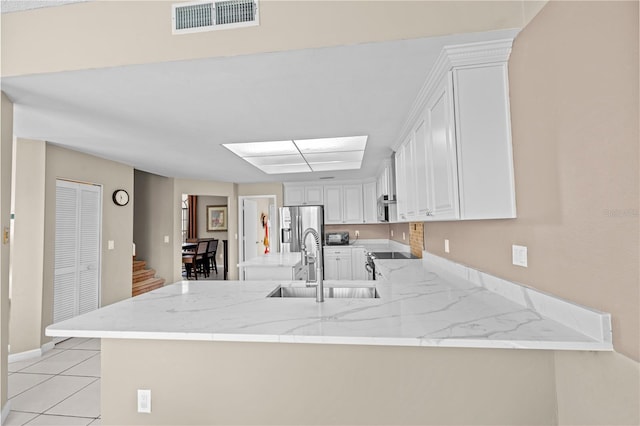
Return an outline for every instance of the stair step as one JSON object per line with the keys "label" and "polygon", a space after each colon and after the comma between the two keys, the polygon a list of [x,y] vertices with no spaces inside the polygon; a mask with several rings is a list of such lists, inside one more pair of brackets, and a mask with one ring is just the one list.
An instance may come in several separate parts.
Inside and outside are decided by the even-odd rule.
{"label": "stair step", "polygon": [[142,261],[134,260],[133,263],[133,272],[146,269],[146,261]]}
{"label": "stair step", "polygon": [[163,287],[165,280],[161,278],[149,278],[149,279],[139,282],[133,285],[132,292],[132,296],[136,296],[158,288]]}
{"label": "stair step", "polygon": [[132,273],[132,281],[134,284],[145,280],[151,278],[155,276],[156,271],[152,269],[146,269],[144,270],[136,271]]}

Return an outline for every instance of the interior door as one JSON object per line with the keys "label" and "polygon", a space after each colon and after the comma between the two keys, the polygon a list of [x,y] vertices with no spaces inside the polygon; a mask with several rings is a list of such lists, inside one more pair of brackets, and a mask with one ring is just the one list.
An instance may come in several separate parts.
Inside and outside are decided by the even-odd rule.
{"label": "interior door", "polygon": [[57,180],[56,185],[56,226],[54,272],[54,298],[53,321],[58,322],[98,308],[100,291],[101,221],[101,198],[102,190],[100,186]]}
{"label": "interior door", "polygon": [[243,230],[243,261],[247,261],[257,256],[258,254],[257,248],[260,243],[258,235],[258,210],[256,201],[249,199],[244,199],[243,202],[242,212]]}

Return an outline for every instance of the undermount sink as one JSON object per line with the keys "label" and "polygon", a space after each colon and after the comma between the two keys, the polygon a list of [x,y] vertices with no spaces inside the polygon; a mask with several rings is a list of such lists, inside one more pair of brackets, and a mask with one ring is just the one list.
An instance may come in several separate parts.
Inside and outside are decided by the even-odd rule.
{"label": "undermount sink", "polygon": [[[378,298],[380,297],[375,287],[324,287],[324,298]],[[266,297],[292,298],[316,298],[316,287],[286,287],[278,286],[270,293]]]}

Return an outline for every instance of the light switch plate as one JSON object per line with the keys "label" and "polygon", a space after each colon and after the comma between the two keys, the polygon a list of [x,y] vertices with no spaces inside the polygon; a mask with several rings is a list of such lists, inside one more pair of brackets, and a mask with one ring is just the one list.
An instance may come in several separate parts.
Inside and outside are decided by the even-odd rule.
{"label": "light switch plate", "polygon": [[164,237],[164,243],[169,243],[169,237],[170,236],[166,235]]}
{"label": "light switch plate", "polygon": [[528,258],[527,247],[518,245],[512,245],[512,263],[517,266],[528,267]]}
{"label": "light switch plate", "polygon": [[151,390],[147,389],[137,389],[137,407],[138,407],[137,411],[140,413],[151,413]]}
{"label": "light switch plate", "polygon": [[115,246],[114,240],[108,240],[108,250],[114,250]]}
{"label": "light switch plate", "polygon": [[449,253],[450,252],[449,241],[450,240],[446,239],[444,241],[444,249],[445,253]]}

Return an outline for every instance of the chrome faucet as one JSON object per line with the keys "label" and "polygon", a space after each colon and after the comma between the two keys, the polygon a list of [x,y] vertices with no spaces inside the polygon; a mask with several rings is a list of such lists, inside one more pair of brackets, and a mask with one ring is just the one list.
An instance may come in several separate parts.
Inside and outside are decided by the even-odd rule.
{"label": "chrome faucet", "polygon": [[[309,272],[307,275],[306,285],[310,287],[316,286],[316,302],[324,302],[324,291],[322,273],[322,247],[320,243],[320,237],[315,229],[311,228],[307,228],[303,233],[301,244],[302,260],[304,265],[308,265]],[[305,242],[309,234],[313,235],[317,251],[316,257],[309,253],[307,253]],[[310,277],[310,273],[315,263],[316,270],[315,279],[315,284],[312,284]]]}

